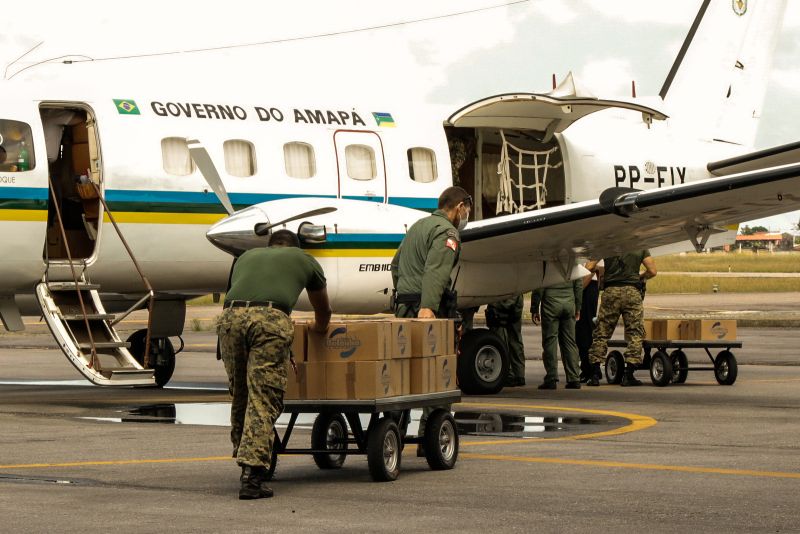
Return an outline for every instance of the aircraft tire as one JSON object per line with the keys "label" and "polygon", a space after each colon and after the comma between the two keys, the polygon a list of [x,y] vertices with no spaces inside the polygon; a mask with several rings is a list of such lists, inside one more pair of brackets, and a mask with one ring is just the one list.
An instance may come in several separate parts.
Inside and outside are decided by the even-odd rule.
{"label": "aircraft tire", "polygon": [[[342,450],[347,448],[348,427],[344,417],[338,413],[320,413],[315,420],[312,428],[311,437],[311,448],[317,450]],[[313,454],[314,463],[321,469],[340,469],[344,463],[346,458],[346,454]]]}
{"label": "aircraft tire", "polygon": [[492,395],[503,389],[503,382],[508,372],[509,361],[505,344],[502,339],[488,329],[482,328],[468,330],[460,339],[457,372],[459,386],[464,393],[472,395]]}
{"label": "aircraft tire", "polygon": [[432,470],[448,470],[453,468],[457,460],[459,449],[459,439],[456,424],[452,415],[444,409],[437,409],[428,417],[424,436],[426,460]]}
{"label": "aircraft tire", "polygon": [[[155,382],[157,387],[162,387],[168,383],[174,373],[175,367],[175,350],[169,338],[151,338],[150,343],[151,347],[150,352],[150,368],[154,368],[154,374]],[[144,365],[145,342],[147,333],[147,329],[141,329],[130,335],[127,340],[131,345],[129,350],[139,364]],[[162,364],[154,364],[156,355],[158,351],[162,351],[161,359],[165,362]]]}
{"label": "aircraft tire", "polygon": [[721,385],[731,385],[735,382],[738,375],[738,365],[735,357],[730,351],[724,350],[718,354],[714,361],[714,372],[717,382]]}

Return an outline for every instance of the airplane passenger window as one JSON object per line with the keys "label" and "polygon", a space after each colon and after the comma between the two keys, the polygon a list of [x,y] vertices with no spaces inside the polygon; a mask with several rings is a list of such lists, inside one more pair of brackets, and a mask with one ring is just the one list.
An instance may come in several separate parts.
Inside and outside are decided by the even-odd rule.
{"label": "airplane passenger window", "polygon": [[435,181],[438,175],[435,154],[433,150],[421,147],[416,147],[407,150],[409,170],[409,174],[412,180],[423,183],[427,183]]}
{"label": "airplane passenger window", "polygon": [[371,147],[364,145],[348,145],[345,150],[345,156],[348,176],[352,179],[366,181],[374,179],[377,175],[377,170],[375,157],[375,153]]}
{"label": "airplane passenger window", "polygon": [[306,143],[298,142],[292,142],[284,144],[284,157],[286,174],[291,177],[305,179],[313,177],[316,173],[315,156],[314,151],[312,146]]}
{"label": "airplane passenger window", "polygon": [[195,166],[190,154],[185,138],[175,137],[163,138],[161,142],[162,150],[162,157],[163,167],[166,172],[173,175],[182,176],[186,176],[191,174],[195,171]]}
{"label": "airplane passenger window", "polygon": [[4,120],[0,119],[0,172],[21,172],[31,170],[35,167],[34,148],[30,126],[22,122],[11,120]]}
{"label": "airplane passenger window", "polygon": [[224,142],[223,147],[226,172],[232,176],[245,177],[249,177],[254,175],[256,171],[255,152],[253,144],[244,140],[229,140]]}

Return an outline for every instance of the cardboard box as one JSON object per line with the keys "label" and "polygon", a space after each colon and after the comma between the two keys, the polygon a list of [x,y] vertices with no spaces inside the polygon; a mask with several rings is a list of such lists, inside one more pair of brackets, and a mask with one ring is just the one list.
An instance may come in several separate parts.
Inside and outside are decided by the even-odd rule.
{"label": "cardboard box", "polygon": [[411,320],[405,319],[398,319],[391,321],[390,334],[386,357],[391,359],[406,358],[411,358]]}
{"label": "cardboard box", "polygon": [[400,375],[400,395],[407,395],[411,393],[411,389],[410,370],[411,359],[402,359],[396,361],[400,364],[399,366],[401,374]]}
{"label": "cardboard box", "polygon": [[657,339],[653,337],[653,333],[654,321],[652,320],[644,320],[644,324],[645,334],[644,339],[648,340]]}
{"label": "cardboard box", "polygon": [[436,357],[427,357],[425,358],[413,358],[409,361],[410,367],[410,394],[424,394],[438,391],[436,390]]}
{"label": "cardboard box", "polygon": [[284,400],[297,400],[303,398],[300,392],[305,390],[306,378],[305,380],[306,370],[305,363],[297,363],[297,373],[295,373],[290,364],[287,361],[287,386],[284,395]]}
{"label": "cardboard box", "polygon": [[701,320],[693,320],[690,325],[691,339],[702,340],[735,340],[737,337],[737,324],[736,320],[726,320],[705,319]]}
{"label": "cardboard box", "polygon": [[299,364],[306,361],[306,334],[308,326],[307,323],[294,323],[294,335],[293,342],[291,346],[291,350],[297,364]]}
{"label": "cardboard box", "polygon": [[457,352],[455,344],[455,322],[452,320],[447,320],[444,326],[445,330],[445,340],[444,354],[456,354]]}
{"label": "cardboard box", "polygon": [[669,319],[667,320],[654,320],[652,323],[652,338],[648,339],[661,340],[685,340],[690,339],[690,320],[677,320]]}
{"label": "cardboard box", "polygon": [[435,382],[436,392],[456,390],[458,387],[456,383],[457,379],[456,370],[456,365],[457,359],[456,355],[446,355],[435,357]]}
{"label": "cardboard box", "polygon": [[391,323],[386,321],[348,321],[331,323],[325,333],[307,331],[306,361],[314,362],[376,361],[384,359],[387,351],[387,346],[391,331]]}
{"label": "cardboard box", "polygon": [[444,354],[446,339],[446,332],[445,323],[450,321],[437,319],[415,319],[411,321],[411,357],[421,357],[438,356]]}
{"label": "cardboard box", "polygon": [[287,363],[287,388],[284,395],[285,400],[326,399],[325,380],[325,364],[317,362],[313,363],[304,363],[298,362],[297,367],[297,374],[292,370],[291,365]]}
{"label": "cardboard box", "polygon": [[325,362],[325,386],[327,399],[374,399],[401,395],[403,388],[403,363],[408,363],[401,360],[380,360],[370,361]]}

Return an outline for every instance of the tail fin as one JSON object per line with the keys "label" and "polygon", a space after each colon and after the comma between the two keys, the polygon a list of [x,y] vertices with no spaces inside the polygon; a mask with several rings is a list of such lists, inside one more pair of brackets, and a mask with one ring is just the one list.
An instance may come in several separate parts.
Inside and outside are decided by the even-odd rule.
{"label": "tail fin", "polygon": [[671,116],[678,122],[687,123],[704,137],[749,146],[753,145],[762,107],[772,60],[787,0],[704,0],[660,93]]}

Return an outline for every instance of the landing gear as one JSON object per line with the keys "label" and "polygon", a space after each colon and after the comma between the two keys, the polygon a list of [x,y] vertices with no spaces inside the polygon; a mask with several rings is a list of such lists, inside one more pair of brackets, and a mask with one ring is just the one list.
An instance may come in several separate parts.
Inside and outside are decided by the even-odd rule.
{"label": "landing gear", "polygon": [[[154,374],[155,382],[158,387],[162,387],[168,383],[174,373],[175,367],[175,357],[176,353],[172,344],[169,338],[150,338],[149,367],[154,369]],[[147,333],[146,328],[135,332],[129,336],[127,340],[131,345],[129,350],[139,364],[144,366],[145,345]]]}
{"label": "landing gear", "polygon": [[506,346],[502,339],[488,329],[478,328],[466,332],[461,338],[457,369],[459,385],[464,393],[477,395],[497,393],[503,388],[503,381],[507,374],[509,363]]}

